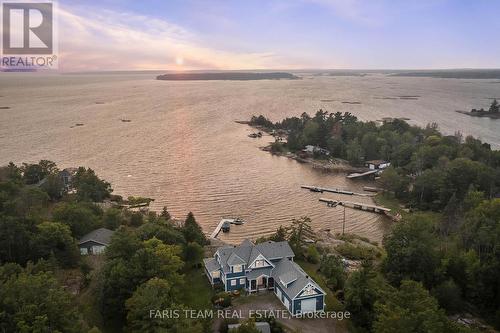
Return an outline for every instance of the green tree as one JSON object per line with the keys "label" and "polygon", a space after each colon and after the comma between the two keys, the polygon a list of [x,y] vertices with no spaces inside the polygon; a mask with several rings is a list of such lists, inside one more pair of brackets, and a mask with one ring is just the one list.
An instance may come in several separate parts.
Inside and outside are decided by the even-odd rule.
{"label": "green tree", "polygon": [[167,206],[164,206],[161,213],[161,217],[162,217],[166,220],[168,221],[171,220],[171,215],[168,211]]}
{"label": "green tree", "polygon": [[[133,291],[141,284],[154,277],[165,279],[169,284],[177,286],[172,291],[173,296],[177,298],[182,289],[182,277],[179,273],[183,266],[183,262],[180,257],[180,248],[177,246],[163,244],[160,240],[154,238],[150,240],[140,243],[139,248],[132,252],[122,253],[124,249],[133,250],[136,245],[123,244],[125,239],[134,239],[128,232],[120,232],[119,237],[113,237],[112,241],[107,251],[107,256],[109,259],[103,267],[103,281],[101,297],[101,310],[105,318],[120,325],[126,316],[125,301],[132,296]],[[114,243],[119,243],[119,245],[114,245]]]}
{"label": "green tree", "polygon": [[416,214],[409,217],[397,224],[391,233],[384,240],[384,244],[387,254],[383,264],[385,275],[392,284],[397,285],[404,279],[410,279],[421,282],[429,288],[433,286],[441,276],[442,272],[440,264],[440,255],[438,247],[438,239],[434,232],[435,220],[430,216],[423,214]]}
{"label": "green tree", "polygon": [[98,177],[92,169],[88,168],[80,167],[77,172],[73,178],[72,183],[73,188],[76,190],[79,200],[86,201],[101,202],[105,199],[110,197],[112,191],[111,186],[109,183],[102,180]]}
{"label": "green tree", "polygon": [[321,259],[320,266],[320,270],[322,274],[326,277],[326,281],[329,288],[333,290],[339,290],[344,288],[346,276],[343,263],[340,257],[333,255],[324,255]]}
{"label": "green tree", "polygon": [[38,231],[34,238],[34,250],[37,258],[42,258],[47,259],[52,255],[54,255],[58,262],[65,267],[74,267],[78,264],[80,257],[78,248],[75,241],[71,235],[71,232],[68,226],[60,223],[48,222],[43,222],[37,226]]}
{"label": "green tree", "polygon": [[186,263],[188,263],[191,267],[195,266],[199,266],[203,258],[204,254],[203,248],[197,243],[195,242],[191,242],[187,244],[186,244],[184,248],[184,256]]}
{"label": "green tree", "polygon": [[23,176],[24,181],[28,184],[36,184],[43,180],[46,177],[51,174],[56,174],[58,170],[55,163],[47,160],[42,160],[37,164],[31,164],[23,163],[21,169]]}
{"label": "green tree", "polygon": [[111,230],[115,230],[116,229],[125,222],[122,212],[118,209],[114,208],[110,208],[105,211],[103,216],[102,219],[102,223],[104,227]]}
{"label": "green tree", "polygon": [[208,242],[201,228],[196,221],[194,216],[192,212],[189,212],[182,228],[182,230],[184,237],[187,242],[196,242],[200,245],[203,246],[208,243]]}
{"label": "green tree", "polygon": [[275,234],[273,234],[270,238],[270,240],[277,242],[283,241],[287,240],[287,232],[286,228],[281,225],[280,225],[277,230]]}
{"label": "green tree", "polygon": [[314,245],[312,244],[307,247],[307,251],[306,258],[310,263],[316,264],[318,263],[320,259],[320,255],[318,251]]}
{"label": "green tree", "polygon": [[461,297],[461,290],[457,284],[451,279],[443,282],[434,288],[431,293],[437,300],[440,306],[445,309],[449,313],[455,313],[459,312],[462,308],[463,304]]}
{"label": "green tree", "polygon": [[81,328],[79,322],[79,316],[72,299],[71,295],[60,286],[52,274],[47,272],[31,273],[20,268],[10,273],[1,272],[5,266],[0,268],[0,276],[2,279],[0,282],[0,330],[4,332],[81,332]]}
{"label": "green tree", "polygon": [[353,322],[358,326],[368,330],[370,329],[375,318],[375,302],[384,297],[390,288],[382,277],[374,270],[372,265],[368,262],[364,262],[361,270],[352,273],[347,280],[345,288],[345,302],[346,308],[352,315]]}
{"label": "green tree", "polygon": [[71,203],[61,203],[56,206],[53,212],[53,219],[58,222],[68,225],[70,227],[72,234],[75,238],[79,238],[100,226],[100,219],[102,212],[99,208],[91,204],[78,202],[73,202]]}
{"label": "green tree", "polygon": [[385,169],[380,178],[380,182],[382,187],[387,190],[393,192],[395,196],[401,198],[406,194],[408,186],[408,182],[405,177],[399,174],[393,167],[388,167],[390,168]]}
{"label": "green tree", "polygon": [[289,241],[291,247],[295,254],[300,258],[304,257],[303,249],[306,244],[306,240],[314,237],[314,233],[310,224],[312,220],[308,217],[304,216],[299,219],[293,219],[291,226],[288,227]]}
{"label": "green tree", "polygon": [[443,311],[439,309],[437,302],[420,283],[409,280],[403,280],[399,290],[391,292],[384,298],[377,301],[375,305],[376,317],[373,327],[375,333],[397,333],[402,332],[425,333],[434,333],[454,332],[453,327],[446,317]]}
{"label": "green tree", "polygon": [[[127,315],[127,327],[129,332],[180,332],[188,332],[199,333],[203,332],[201,324],[194,319],[186,318],[183,311],[184,307],[179,304],[174,289],[178,287],[173,285],[164,279],[157,278],[153,278],[148,281],[140,285],[130,298],[126,301]],[[167,318],[156,312],[156,310],[162,313],[164,311],[172,313]],[[177,311],[178,318],[175,318],[174,311]]]}
{"label": "green tree", "polygon": [[349,162],[354,165],[358,165],[362,163],[364,160],[364,153],[363,149],[356,138],[347,144],[346,149],[346,157]]}
{"label": "green tree", "polygon": [[498,102],[495,98],[490,106],[489,111],[491,113],[499,113],[500,111],[500,107]]}

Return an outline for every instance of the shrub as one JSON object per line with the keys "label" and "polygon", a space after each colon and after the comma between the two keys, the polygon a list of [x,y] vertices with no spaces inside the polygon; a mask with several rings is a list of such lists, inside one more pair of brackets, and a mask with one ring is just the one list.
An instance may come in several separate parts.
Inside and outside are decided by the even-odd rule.
{"label": "shrub", "polygon": [[355,245],[349,243],[345,243],[340,245],[336,246],[336,251],[343,256],[348,259],[354,260],[358,260],[373,259],[380,256],[380,252],[373,248],[365,246],[361,246]]}

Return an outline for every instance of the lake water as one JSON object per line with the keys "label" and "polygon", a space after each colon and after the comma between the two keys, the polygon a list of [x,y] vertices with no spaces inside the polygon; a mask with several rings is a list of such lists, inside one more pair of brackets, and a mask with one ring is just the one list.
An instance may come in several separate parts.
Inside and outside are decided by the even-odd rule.
{"label": "lake water", "polygon": [[[223,216],[242,216],[248,224],[232,227],[230,234],[221,234],[221,239],[235,243],[246,237],[254,238],[274,232],[278,226],[305,215],[311,217],[315,228],[330,227],[335,232],[341,232],[343,208],[329,208],[317,201],[320,196],[339,198],[343,196],[331,194],[319,194],[300,189],[302,184],[341,187],[360,192],[364,184],[347,180],[344,175],[327,174],[286,158],[273,156],[257,148],[266,145],[270,138],[253,139],[246,137],[253,129],[233,121],[247,119],[254,114],[263,114],[275,120],[305,112],[313,113],[320,108],[330,111],[348,111],[365,120],[375,120],[384,117],[408,117],[413,124],[423,125],[436,121],[444,132],[452,134],[456,131],[477,136],[496,147],[500,147],[500,121],[465,116],[454,111],[488,106],[491,98],[500,97],[500,83],[496,80],[469,80],[373,76],[363,77],[321,77],[305,74],[303,80],[285,81],[211,81],[174,82],[154,80],[155,74],[44,75],[21,73],[0,73],[0,163],[36,162],[41,159],[54,160],[61,168],[81,165],[93,168],[103,178],[112,183],[116,194],[152,197],[156,199],[151,208],[160,210],[165,204],[175,217],[183,217],[191,210],[208,235]],[[377,215],[347,208],[346,230],[379,241],[390,225]],[[356,201],[370,202],[370,198],[355,197]],[[400,96],[421,96],[402,100]],[[348,104],[342,102],[358,102],[362,104]]]}

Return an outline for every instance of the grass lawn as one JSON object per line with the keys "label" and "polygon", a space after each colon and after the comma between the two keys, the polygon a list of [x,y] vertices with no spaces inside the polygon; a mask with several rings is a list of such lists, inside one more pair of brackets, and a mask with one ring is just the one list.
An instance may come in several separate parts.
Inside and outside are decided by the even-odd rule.
{"label": "grass lawn", "polygon": [[181,302],[190,308],[198,310],[199,309],[207,309],[212,307],[211,299],[214,294],[214,291],[211,286],[202,268],[196,269],[191,269],[184,272],[184,280],[186,287],[183,292],[181,296]]}
{"label": "grass lawn", "polygon": [[340,311],[344,309],[343,305],[338,301],[334,295],[333,291],[327,287],[326,280],[324,276],[317,272],[319,265],[317,264],[313,264],[300,260],[295,260],[296,263],[301,266],[308,275],[315,281],[319,284],[319,285],[327,294],[325,298],[326,307],[325,311]]}

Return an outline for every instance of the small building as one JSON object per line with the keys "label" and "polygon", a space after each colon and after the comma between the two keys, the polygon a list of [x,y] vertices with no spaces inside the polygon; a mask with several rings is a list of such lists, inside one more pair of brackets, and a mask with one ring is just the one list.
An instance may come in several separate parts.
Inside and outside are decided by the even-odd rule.
{"label": "small building", "polygon": [[59,176],[61,179],[66,189],[71,187],[73,177],[75,176],[78,170],[78,168],[66,168],[59,172]]}
{"label": "small building", "polygon": [[99,228],[87,234],[81,238],[78,242],[79,249],[82,255],[92,255],[99,254],[103,253],[106,247],[110,244],[111,238],[114,233],[114,231],[104,228]]}
{"label": "small building", "polygon": [[384,169],[390,166],[391,164],[392,163],[382,160],[371,160],[365,162],[365,166],[372,170]]}
{"label": "small building", "polygon": [[225,221],[222,226],[221,228],[224,233],[229,232],[230,230],[230,222],[226,221]]}
{"label": "small building", "polygon": [[312,278],[297,264],[292,260],[295,256],[287,241],[277,242],[270,241],[254,245],[250,240],[245,240],[238,246],[225,246],[218,249],[212,258],[204,258],[205,272],[211,284],[222,283],[225,291],[231,291],[243,289],[250,293],[254,293],[264,290],[272,290],[275,295],[293,316],[303,313],[324,311],[324,302],[326,294]]}
{"label": "small building", "polygon": [[327,150],[318,146],[308,145],[306,145],[302,152],[308,154],[308,155],[312,155],[316,154],[328,156],[330,155],[330,151]]}
{"label": "small building", "polygon": [[[263,333],[271,333],[271,329],[269,323],[267,322],[255,322],[256,329],[260,332]],[[229,323],[228,328],[229,333],[231,333],[231,330],[237,329],[242,325],[240,324],[230,324]]]}

